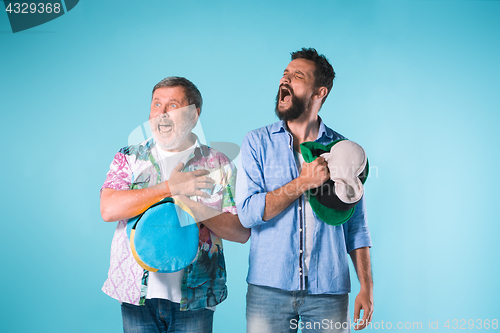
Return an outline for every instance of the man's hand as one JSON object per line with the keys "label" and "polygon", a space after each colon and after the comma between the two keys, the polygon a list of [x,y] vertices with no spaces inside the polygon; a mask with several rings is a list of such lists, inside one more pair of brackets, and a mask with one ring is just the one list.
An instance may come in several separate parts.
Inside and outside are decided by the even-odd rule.
{"label": "man's hand", "polygon": [[182,172],[183,166],[184,168],[184,163],[181,162],[176,166],[172,172],[168,181],[167,180],[167,185],[169,188],[172,196],[176,195],[195,196],[195,195],[207,198],[211,197],[210,195],[200,190],[204,188],[208,189],[212,189],[214,185],[214,181],[209,177],[205,176],[211,173],[207,170],[197,170],[190,172]]}
{"label": "man's hand", "polygon": [[[354,322],[356,323],[355,330],[361,330],[365,328],[371,321],[373,312],[373,294],[372,289],[361,289],[355,300],[354,311]],[[360,323],[357,323],[360,318],[360,311],[363,310],[363,317]]]}
{"label": "man's hand", "polygon": [[301,172],[298,178],[299,184],[304,191],[315,188],[320,186],[328,180],[330,176],[326,160],[320,156],[313,161],[309,163],[303,162]]}

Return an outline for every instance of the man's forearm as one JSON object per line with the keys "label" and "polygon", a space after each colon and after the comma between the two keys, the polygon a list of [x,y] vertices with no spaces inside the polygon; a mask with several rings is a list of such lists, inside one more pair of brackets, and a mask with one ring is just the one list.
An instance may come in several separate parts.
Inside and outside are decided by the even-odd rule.
{"label": "man's forearm", "polygon": [[247,242],[250,236],[250,230],[242,226],[237,215],[234,215],[228,212],[222,213],[219,212],[219,214],[208,219],[203,220],[201,222],[217,235],[223,239],[230,240],[228,241],[238,242],[243,244]]}
{"label": "man's forearm", "polygon": [[354,250],[350,252],[350,255],[358,277],[360,284],[361,289],[373,290],[373,284],[371,268],[370,253],[368,247],[363,247]]}
{"label": "man's forearm", "polygon": [[227,240],[241,243],[245,243],[250,237],[250,230],[242,226],[237,215],[225,212],[225,213],[218,211],[203,204],[189,199],[186,197],[176,196],[189,207],[195,216],[196,221],[202,223],[218,236]]}
{"label": "man's forearm", "polygon": [[262,218],[264,221],[268,221],[280,213],[285,209],[305,192],[304,188],[301,186],[298,177],[290,182],[283,186],[277,189],[266,194],[265,203],[264,213]]}
{"label": "man's forearm", "polygon": [[112,222],[131,218],[140,214],[153,204],[166,197],[171,196],[170,190],[166,182],[144,189],[124,190],[116,190],[108,188],[103,189],[101,195],[100,209],[103,220],[107,222]]}
{"label": "man's forearm", "polygon": [[323,157],[319,157],[309,163],[303,162],[300,175],[282,187],[267,193],[266,196],[264,212],[262,220],[267,221],[279,214],[306,191],[312,188],[318,187],[329,179],[329,172],[325,161]]}

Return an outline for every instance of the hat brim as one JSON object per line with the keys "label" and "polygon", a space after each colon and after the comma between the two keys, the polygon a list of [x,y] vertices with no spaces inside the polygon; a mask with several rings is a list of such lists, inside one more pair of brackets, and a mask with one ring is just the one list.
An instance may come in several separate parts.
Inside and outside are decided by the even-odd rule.
{"label": "hat brim", "polygon": [[130,239],[131,251],[138,264],[143,268],[151,272],[168,273],[176,272],[181,270],[188,266],[195,258],[198,252],[199,234],[199,228],[190,209],[181,201],[170,198],[166,198],[161,201],[153,205],[136,219],[132,223],[127,229]]}

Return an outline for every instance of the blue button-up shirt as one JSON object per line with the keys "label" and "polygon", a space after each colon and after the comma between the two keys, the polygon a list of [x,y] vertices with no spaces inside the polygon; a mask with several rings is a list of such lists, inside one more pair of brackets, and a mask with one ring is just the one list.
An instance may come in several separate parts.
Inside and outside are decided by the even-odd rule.
{"label": "blue button-up shirt", "polygon": [[[293,152],[293,136],[287,131],[285,122],[281,121],[250,132],[244,138],[241,149],[239,173],[237,177],[236,196],[238,215],[243,226],[251,229],[251,244],[247,282],[252,284],[277,288],[284,290],[304,290],[306,281],[303,272],[305,243],[304,223],[305,201],[303,196],[298,199],[276,216],[268,221],[263,221],[266,193],[278,189],[299,176]],[[315,221],[312,249],[310,259],[307,282],[307,289],[309,294],[345,294],[350,292],[350,281],[348,261],[348,253],[360,247],[372,246],[367,223],[364,200],[361,200],[356,206],[352,217],[344,225],[332,226],[323,222],[314,213]],[[325,145],[344,137],[324,125],[320,118],[319,132],[316,141]]]}

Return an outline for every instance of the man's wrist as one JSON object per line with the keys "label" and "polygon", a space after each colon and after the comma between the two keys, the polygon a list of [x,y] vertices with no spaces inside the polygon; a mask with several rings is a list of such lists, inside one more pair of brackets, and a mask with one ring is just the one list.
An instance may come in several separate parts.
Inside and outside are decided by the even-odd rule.
{"label": "man's wrist", "polygon": [[373,290],[373,283],[360,283],[360,291],[367,292],[372,292]]}
{"label": "man's wrist", "polygon": [[165,186],[165,197],[172,197],[177,194],[176,191],[175,186],[170,186],[168,180],[164,182]]}
{"label": "man's wrist", "polygon": [[303,193],[307,191],[307,187],[305,183],[304,182],[303,178],[299,175],[300,176],[291,181],[292,189],[294,190],[297,197],[301,196]]}

